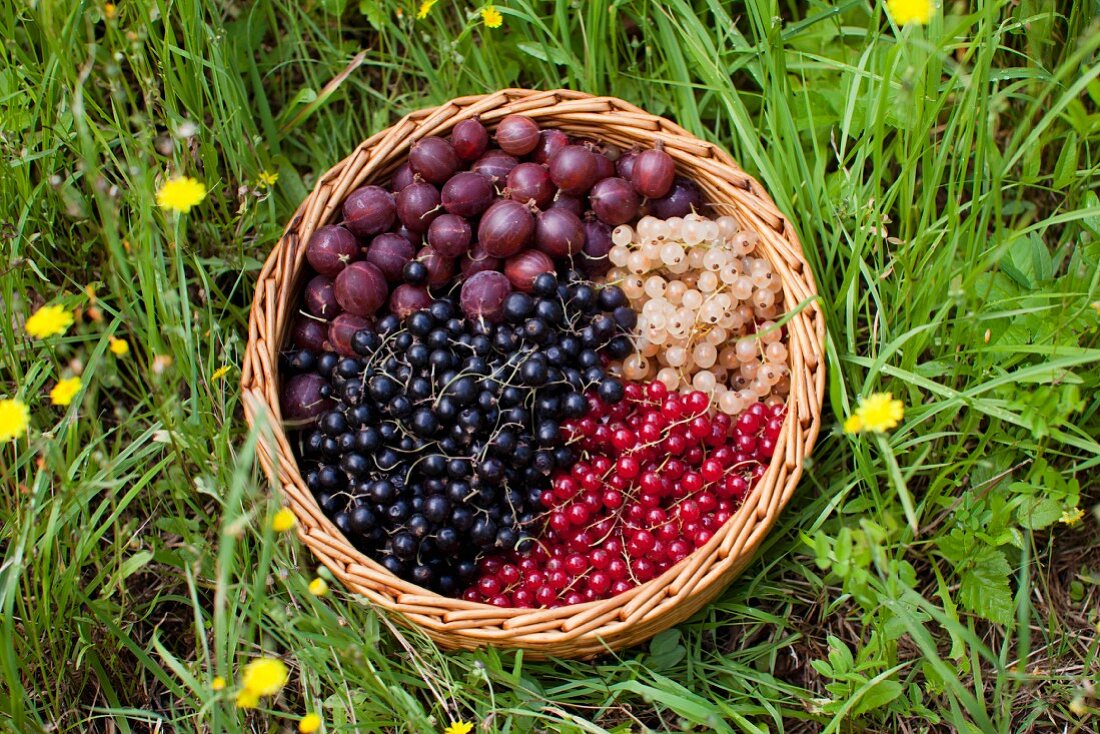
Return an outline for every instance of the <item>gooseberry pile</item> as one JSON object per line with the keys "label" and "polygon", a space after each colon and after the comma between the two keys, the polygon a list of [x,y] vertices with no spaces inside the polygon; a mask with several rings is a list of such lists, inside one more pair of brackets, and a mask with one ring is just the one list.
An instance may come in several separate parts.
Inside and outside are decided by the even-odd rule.
{"label": "gooseberry pile", "polygon": [[764,257],[755,257],[756,237],[728,217],[705,219],[703,193],[692,180],[676,174],[673,158],[662,147],[628,150],[546,128],[519,114],[500,120],[493,134],[476,118],[458,122],[449,136],[417,140],[387,186],[368,184],[347,195],[339,223],[318,228],[306,244],[307,277],[281,360],[283,417],[304,478],[321,507],[350,542],[397,576],[442,594],[503,606],[550,607],[606,598],[657,576],[709,542],[763,473],[781,431],[789,379],[779,315],[779,280]]}

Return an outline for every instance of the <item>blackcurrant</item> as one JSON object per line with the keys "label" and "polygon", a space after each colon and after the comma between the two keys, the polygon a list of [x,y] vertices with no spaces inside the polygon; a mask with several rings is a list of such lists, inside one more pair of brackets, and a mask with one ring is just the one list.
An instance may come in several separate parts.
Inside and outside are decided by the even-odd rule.
{"label": "blackcurrant", "polygon": [[451,509],[451,504],[447,498],[442,496],[437,495],[428,498],[425,502],[424,507],[424,515],[430,522],[437,523],[443,523],[449,518]]}
{"label": "blackcurrant", "polygon": [[377,521],[375,515],[366,504],[356,506],[351,515],[351,525],[353,530],[358,533],[369,533],[375,526]]}
{"label": "blackcurrant", "polygon": [[368,384],[368,388],[371,398],[380,403],[387,402],[397,395],[400,389],[399,384],[391,378],[385,375],[376,375],[369,380]]}
{"label": "blackcurrant", "polygon": [[323,377],[330,377],[339,359],[338,355],[332,352],[325,352],[318,357],[316,369],[317,373]]}
{"label": "blackcurrant", "polygon": [[505,319],[512,323],[520,323],[532,313],[534,309],[534,300],[530,296],[522,292],[516,291],[507,296],[503,305],[503,314]]}
{"label": "blackcurrant", "polygon": [[472,470],[470,460],[463,458],[451,458],[447,463],[447,467],[446,471],[448,476],[453,479],[464,479],[470,476]]}
{"label": "blackcurrant", "polygon": [[524,361],[520,369],[520,376],[526,386],[537,387],[546,384],[548,378],[547,365],[544,359],[533,356]]}
{"label": "blackcurrant", "polygon": [[582,394],[578,392],[568,392],[561,398],[562,412],[565,417],[572,418],[577,418],[583,416],[587,409],[587,402]]}
{"label": "blackcurrant", "polygon": [[613,359],[623,359],[630,355],[634,351],[634,347],[630,339],[622,334],[611,339],[604,348],[608,356]]}
{"label": "blackcurrant", "polygon": [[418,539],[422,539],[426,537],[431,528],[431,524],[427,518],[422,514],[412,514],[405,523],[410,532]]}
{"label": "blackcurrant", "polygon": [[612,311],[616,308],[629,305],[629,302],[624,292],[618,286],[608,285],[600,288],[598,295],[598,306],[603,311]]}
{"label": "blackcurrant", "polygon": [[387,479],[379,479],[372,484],[370,490],[370,496],[373,501],[382,505],[389,505],[396,497],[396,490],[392,482]]}
{"label": "blackcurrant", "polygon": [[380,335],[388,335],[396,331],[400,326],[400,318],[394,314],[389,314],[379,319],[376,325],[377,330]]}
{"label": "blackcurrant", "polygon": [[599,384],[598,391],[599,397],[604,401],[612,404],[620,402],[625,395],[623,383],[612,377],[607,377]]}
{"label": "blackcurrant", "polygon": [[389,506],[386,511],[386,515],[391,522],[395,524],[399,523],[408,517],[412,509],[409,502],[402,499],[398,499]]}
{"label": "blackcurrant", "polygon": [[592,349],[584,349],[578,356],[577,364],[582,368],[586,369],[592,367],[599,366],[601,363],[598,353]]}
{"label": "blackcurrant", "polygon": [[289,353],[286,357],[286,363],[290,370],[296,372],[307,372],[315,369],[317,362],[317,357],[314,352],[304,349],[300,349]]}
{"label": "blackcurrant", "polygon": [[474,522],[474,513],[466,507],[458,506],[453,509],[451,515],[451,524],[460,532],[466,532],[470,530]]}
{"label": "blackcurrant", "polygon": [[561,302],[551,299],[539,299],[536,305],[535,312],[535,316],[540,319],[555,327],[560,327],[564,325],[565,315]]}
{"label": "blackcurrant", "polygon": [[432,453],[424,457],[420,463],[419,467],[423,474],[429,477],[441,477],[445,474],[447,466],[447,458],[441,454]]}
{"label": "blackcurrant", "polygon": [[348,429],[348,423],[343,413],[338,411],[332,411],[322,416],[319,424],[321,428],[327,435],[335,437],[344,432]]}
{"label": "blackcurrant", "polygon": [[410,427],[416,434],[426,438],[434,436],[439,428],[439,421],[429,407],[422,407],[415,411],[410,421]]}
{"label": "blackcurrant", "polygon": [[533,293],[538,296],[545,297],[555,295],[557,291],[558,282],[555,276],[549,273],[543,273],[536,277],[533,286]]}
{"label": "blackcurrant", "polygon": [[415,556],[419,547],[419,544],[414,536],[409,531],[396,534],[391,541],[392,550],[397,558],[408,560]]}
{"label": "blackcurrant", "polygon": [[411,400],[406,395],[397,395],[387,404],[387,410],[389,414],[397,418],[403,418],[408,416],[412,413],[413,407]]}
{"label": "blackcurrant", "polygon": [[402,270],[402,277],[405,282],[411,285],[423,285],[428,282],[429,272],[427,265],[417,260],[410,260],[404,266]]}
{"label": "blackcurrant", "polygon": [[635,311],[628,306],[621,306],[614,309],[613,313],[613,317],[617,325],[623,330],[630,331],[636,327],[637,323],[637,315]]}
{"label": "blackcurrant", "polygon": [[366,456],[358,453],[346,453],[341,460],[341,466],[348,475],[352,477],[360,477],[367,473],[370,469],[370,463]]}

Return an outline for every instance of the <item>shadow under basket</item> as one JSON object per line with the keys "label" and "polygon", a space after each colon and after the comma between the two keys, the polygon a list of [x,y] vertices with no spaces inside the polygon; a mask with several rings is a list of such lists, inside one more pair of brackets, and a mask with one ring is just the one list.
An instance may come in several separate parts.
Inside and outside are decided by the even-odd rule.
{"label": "shadow under basket", "polygon": [[[458,98],[438,107],[415,112],[362,143],[352,154],[323,174],[313,192],[302,203],[260,272],[249,322],[249,337],[242,375],[245,414],[250,426],[259,430],[259,455],[262,466],[297,516],[299,537],[345,586],[406,623],[421,629],[444,648],[459,649],[489,645],[527,649],[531,657],[585,658],[637,644],[689,617],[718,595],[747,565],[794,491],[820,427],[825,375],[823,357],[824,321],[811,274],[795,232],[757,181],[743,172],[725,151],[690,134],[678,126],[618,99],[562,90],[544,92],[510,89],[487,95]],[[756,251],[769,259],[783,283],[783,312],[797,311],[786,323],[791,384],[784,424],[769,468],[738,509],[708,543],[662,575],[612,598],[553,609],[503,608],[441,596],[400,579],[353,547],[323,512],[304,482],[280,419],[278,357],[296,308],[304,266],[305,245],[318,227],[338,221],[343,200],[355,188],[373,182],[385,182],[406,157],[412,143],[425,136],[446,136],[459,121],[477,116],[491,130],[504,116],[517,113],[529,116],[543,126],[604,140],[626,149],[636,145],[651,148],[659,139],[676,162],[678,172],[695,180],[711,205],[710,216],[731,215],[761,237]]]}

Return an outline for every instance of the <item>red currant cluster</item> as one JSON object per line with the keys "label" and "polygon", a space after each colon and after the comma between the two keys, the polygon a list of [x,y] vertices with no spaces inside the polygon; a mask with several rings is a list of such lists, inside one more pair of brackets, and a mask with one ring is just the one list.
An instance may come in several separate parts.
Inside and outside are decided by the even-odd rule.
{"label": "red currant cluster", "polygon": [[480,561],[478,581],[464,592],[463,599],[506,607],[557,607],[614,596],[659,575],[708,542],[730,516],[762,474],[775,449],[784,414],[784,405],[754,404],[737,418],[710,410],[710,399],[702,392],[671,394],[662,382],[628,383],[623,401],[611,406],[594,396],[588,396],[588,410],[582,418],[563,422],[562,429],[584,454],[569,471],[557,471],[540,499],[547,511],[544,530],[531,552],[487,556]]}

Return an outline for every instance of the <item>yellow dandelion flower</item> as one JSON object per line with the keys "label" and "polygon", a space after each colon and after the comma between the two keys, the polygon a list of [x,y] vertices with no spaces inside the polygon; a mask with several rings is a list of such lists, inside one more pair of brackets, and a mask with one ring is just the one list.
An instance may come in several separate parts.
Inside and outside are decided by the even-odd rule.
{"label": "yellow dandelion flower", "polygon": [[113,337],[109,337],[109,348],[111,352],[117,356],[123,356],[129,353],[129,346],[126,340],[118,338],[111,336]]}
{"label": "yellow dandelion flower", "polygon": [[438,0],[424,0],[420,5],[416,15],[417,20],[421,20],[427,17]]}
{"label": "yellow dandelion flower", "polygon": [[24,327],[27,333],[34,338],[43,339],[64,333],[72,324],[74,320],[72,313],[61,306],[52,305],[40,308],[27,320]]}
{"label": "yellow dandelion flower", "polygon": [[1100,300],[1091,303],[1090,305],[1096,312],[1099,317],[1100,315]]}
{"label": "yellow dandelion flower", "polygon": [[861,430],[875,432],[883,432],[894,428],[898,425],[904,414],[904,407],[901,401],[893,398],[891,393],[875,393],[861,399],[854,415],[859,418]]}
{"label": "yellow dandelion flower", "polygon": [[235,703],[238,708],[247,709],[256,708],[259,704],[259,696],[255,693],[247,689],[241,689],[237,694]]}
{"label": "yellow dandelion flower", "polygon": [[259,696],[270,696],[279,692],[289,679],[289,674],[286,666],[280,659],[263,657],[252,661],[246,665],[242,675],[242,684],[245,689]]}
{"label": "yellow dandelion flower", "polygon": [[493,29],[501,27],[503,21],[503,17],[499,11],[492,5],[484,6],[480,11],[481,17],[486,27]]}
{"label": "yellow dandelion flower", "polygon": [[279,179],[279,173],[277,172],[263,171],[258,174],[258,183],[263,188],[271,188]]}
{"label": "yellow dandelion flower", "polygon": [[313,595],[319,597],[324,596],[328,591],[329,587],[326,581],[322,578],[318,577],[313,579],[308,586],[309,592]]}
{"label": "yellow dandelion flower", "polygon": [[862,421],[858,415],[853,414],[846,419],[843,424],[843,431],[847,434],[855,434],[861,432],[863,429]]}
{"label": "yellow dandelion flower", "polygon": [[219,691],[223,690],[226,686],[226,682],[223,676],[217,676],[212,679],[210,686],[213,691]]}
{"label": "yellow dandelion flower", "polygon": [[16,439],[25,434],[29,424],[29,410],[26,404],[17,399],[5,399],[0,401],[0,443],[5,443]]}
{"label": "yellow dandelion flower", "polygon": [[298,731],[302,734],[312,734],[318,731],[321,725],[322,721],[321,717],[316,713],[309,713],[302,718],[298,725]]}
{"label": "yellow dandelion flower", "polygon": [[935,5],[934,0],[886,0],[887,7],[891,16],[898,25],[904,25],[912,23],[927,25],[935,12]]}
{"label": "yellow dandelion flower", "polygon": [[216,380],[220,379],[226,375],[230,371],[231,367],[228,365],[224,365],[218,368],[211,376],[211,380]]}
{"label": "yellow dandelion flower", "polygon": [[164,210],[187,213],[204,199],[206,195],[206,187],[202,182],[190,177],[177,177],[166,182],[157,192],[157,204]]}
{"label": "yellow dandelion flower", "polygon": [[104,3],[104,16],[109,20],[116,18],[117,9],[116,5],[113,3]]}
{"label": "yellow dandelion flower", "polygon": [[296,523],[296,518],[293,512],[290,508],[284,507],[277,512],[273,518],[271,525],[273,530],[277,532],[284,532],[288,531],[294,527]]}
{"label": "yellow dandelion flower", "polygon": [[60,380],[52,389],[49,394],[52,404],[60,406],[68,406],[81,388],[82,382],[80,377],[76,376]]}
{"label": "yellow dandelion flower", "polygon": [[473,723],[463,721],[452,721],[449,726],[444,729],[443,734],[468,734],[473,728]]}
{"label": "yellow dandelion flower", "polygon": [[1076,507],[1071,510],[1065,510],[1061,515],[1059,521],[1064,524],[1071,527],[1078,525],[1082,520],[1085,513],[1083,509],[1079,507]]}

